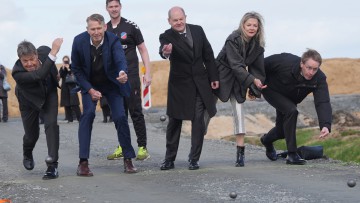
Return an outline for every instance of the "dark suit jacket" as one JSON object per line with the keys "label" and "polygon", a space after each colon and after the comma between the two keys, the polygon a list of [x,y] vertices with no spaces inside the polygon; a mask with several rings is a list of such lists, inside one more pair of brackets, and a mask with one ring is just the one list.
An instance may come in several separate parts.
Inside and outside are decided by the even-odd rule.
{"label": "dark suit jacket", "polygon": [[[111,82],[118,86],[119,93],[123,96],[129,96],[130,92],[130,87],[128,82],[122,84],[116,80],[121,70],[125,71],[127,74],[127,67],[126,60],[119,38],[114,34],[109,32],[105,32],[104,36],[103,49],[102,55],[103,59],[104,70],[107,77]],[[75,37],[73,43],[72,47],[71,60],[72,60],[71,69],[75,75],[82,92],[86,92],[94,86],[90,83],[91,69],[91,55],[90,50],[91,46],[90,41],[90,36],[87,32],[83,32]]]}
{"label": "dark suit jacket", "polygon": [[[38,48],[38,55],[39,59],[42,63],[41,67],[37,70],[29,72],[24,68],[19,59],[15,64],[12,71],[12,75],[16,83],[15,93],[17,97],[20,104],[29,106],[35,109],[40,110],[45,103],[47,94],[47,92],[52,91],[57,91],[58,82],[57,81],[56,76],[58,72],[54,62],[48,57],[50,51],[50,47],[42,46]],[[45,79],[47,84],[44,83]]]}
{"label": "dark suit jacket", "polygon": [[218,72],[215,65],[214,58],[214,54],[211,46],[201,26],[186,24],[190,30],[193,41],[193,49],[183,40],[180,37],[179,33],[171,29],[166,30],[163,34],[160,35],[160,55],[164,58],[162,54],[162,49],[165,44],[172,43],[172,52],[170,58],[170,70],[168,87],[167,114],[171,117],[184,120],[193,120],[195,109],[195,98],[198,91],[210,116],[214,116],[216,112],[216,108],[210,82],[219,80]]}

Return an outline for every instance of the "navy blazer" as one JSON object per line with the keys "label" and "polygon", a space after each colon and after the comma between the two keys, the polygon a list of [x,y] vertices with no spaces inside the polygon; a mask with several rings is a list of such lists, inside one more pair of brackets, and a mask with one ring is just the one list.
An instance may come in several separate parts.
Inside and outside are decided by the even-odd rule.
{"label": "navy blazer", "polygon": [[[130,95],[130,88],[129,81],[122,85],[116,78],[118,77],[121,70],[127,72],[127,65],[126,60],[122,46],[118,37],[112,33],[106,31],[104,34],[104,39],[102,47],[103,51],[102,53],[104,69],[106,75],[108,79],[119,87],[118,89],[120,94],[127,97]],[[71,60],[72,60],[71,69],[76,76],[77,82],[80,87],[82,92],[86,92],[94,86],[90,83],[91,65],[91,51],[90,36],[87,31],[75,36],[72,47]]]}

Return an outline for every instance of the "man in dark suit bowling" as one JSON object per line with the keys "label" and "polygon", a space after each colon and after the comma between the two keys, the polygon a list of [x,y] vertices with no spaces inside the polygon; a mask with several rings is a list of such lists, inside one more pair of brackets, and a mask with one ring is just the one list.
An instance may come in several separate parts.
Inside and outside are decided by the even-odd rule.
{"label": "man in dark suit bowling", "polygon": [[170,59],[170,70],[168,86],[167,114],[169,118],[166,134],[166,152],[165,159],[160,168],[162,170],[168,170],[174,168],[174,163],[177,153],[180,138],[182,122],[184,120],[191,120],[192,125],[191,136],[191,147],[189,155],[189,170],[194,170],[199,169],[199,161],[203,144],[205,131],[204,112],[207,111],[210,117],[216,115],[216,109],[212,89],[217,89],[219,86],[219,76],[214,61],[214,56],[212,48],[201,26],[189,24],[186,23],[186,16],[182,7],[172,7],[168,13],[168,22],[172,27],[160,35],[160,53],[161,57]]}

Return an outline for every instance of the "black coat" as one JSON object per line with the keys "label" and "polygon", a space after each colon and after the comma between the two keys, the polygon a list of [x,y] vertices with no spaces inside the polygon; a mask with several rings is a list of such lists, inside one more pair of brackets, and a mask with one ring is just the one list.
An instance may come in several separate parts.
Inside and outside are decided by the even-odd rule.
{"label": "black coat", "polygon": [[332,112],[328,87],[326,80],[326,75],[319,69],[311,80],[307,80],[300,74],[301,72],[300,64],[301,58],[297,56],[287,53],[281,53],[283,54],[278,54],[267,57],[264,61],[265,65],[266,77],[265,84],[273,90],[287,97],[296,104],[300,103],[308,94],[313,93],[315,106],[319,121],[320,130],[321,129],[326,126],[331,131]]}
{"label": "black coat", "polygon": [[197,90],[200,95],[211,118],[216,114],[216,108],[213,97],[212,89],[210,83],[212,81],[219,81],[218,72],[215,65],[212,47],[207,39],[202,27],[196,25],[186,24],[190,30],[193,41],[193,50],[179,37],[181,37],[179,33],[171,29],[166,30],[159,38],[161,46],[160,47],[160,56],[162,56],[162,49],[165,44],[172,43],[172,52],[169,59],[170,61],[170,69],[168,87],[167,110],[167,115],[174,118],[184,120],[192,120],[194,116]]}
{"label": "black coat", "polygon": [[8,96],[7,91],[3,88],[3,84],[4,78],[5,78],[7,74],[4,66],[2,65],[0,65],[0,98],[7,98]]}
{"label": "black coat", "polygon": [[[265,79],[264,58],[264,48],[260,46],[258,42],[252,40],[247,44],[245,46],[241,40],[240,32],[236,31],[229,35],[222,49],[216,59],[216,64],[219,71],[220,79],[220,88],[214,91],[221,101],[225,102],[229,100],[231,94],[234,95],[238,103],[243,103],[246,99],[246,92],[249,87],[253,82],[255,78],[260,79],[263,83]],[[243,47],[247,47],[244,50]]]}
{"label": "black coat", "polygon": [[66,77],[68,74],[72,74],[71,69],[70,71],[71,66],[69,66],[69,69],[67,69],[63,67],[60,68],[59,72],[61,80],[61,92],[60,105],[61,107],[68,106],[73,106],[78,105],[80,104],[78,94],[76,93],[72,93],[71,90],[76,87],[76,83],[71,83],[69,84],[65,82],[66,78]]}
{"label": "black coat", "polygon": [[48,56],[51,48],[43,46],[38,48],[38,55],[39,59],[42,63],[41,67],[37,70],[29,72],[24,68],[19,60],[17,60],[13,68],[12,73],[13,78],[16,82],[15,93],[17,97],[20,104],[29,106],[35,109],[40,110],[44,104],[47,96],[46,92],[53,91],[57,91],[58,83],[56,78],[58,72],[54,62]]}

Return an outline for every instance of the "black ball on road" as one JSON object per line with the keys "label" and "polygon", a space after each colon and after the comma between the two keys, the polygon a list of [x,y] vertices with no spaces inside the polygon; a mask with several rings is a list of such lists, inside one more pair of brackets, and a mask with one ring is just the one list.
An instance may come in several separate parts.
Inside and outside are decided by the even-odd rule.
{"label": "black ball on road", "polygon": [[166,116],[165,115],[161,115],[163,116],[160,116],[160,121],[164,122],[166,120]]}
{"label": "black ball on road", "polygon": [[235,199],[237,197],[237,193],[235,192],[230,192],[229,196],[231,197],[229,198]]}
{"label": "black ball on road", "polygon": [[352,188],[353,187],[356,185],[356,181],[354,180],[349,180],[347,183],[348,186]]}

